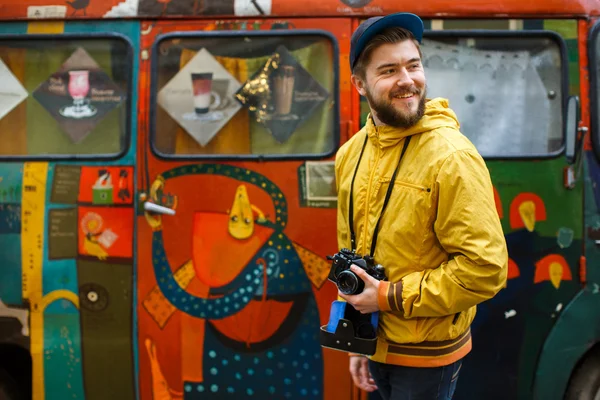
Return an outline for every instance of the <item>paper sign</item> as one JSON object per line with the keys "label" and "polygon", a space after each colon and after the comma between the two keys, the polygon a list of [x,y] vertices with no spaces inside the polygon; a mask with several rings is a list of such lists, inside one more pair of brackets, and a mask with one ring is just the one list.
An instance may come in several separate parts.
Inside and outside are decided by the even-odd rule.
{"label": "paper sign", "polygon": [[318,106],[328,99],[329,94],[295,59],[284,46],[279,46],[263,67],[236,93],[237,100],[249,110],[252,117],[267,128],[278,142],[282,143],[286,142],[296,129],[314,113]]}
{"label": "paper sign", "polygon": [[74,143],[82,141],[106,115],[127,99],[125,94],[98,65],[81,46],[72,55],[62,66],[58,71],[53,74],[33,92],[33,96],[58,122]]}
{"label": "paper sign", "polygon": [[0,120],[4,117],[24,100],[28,97],[28,93],[11,71],[8,68],[4,62],[0,59],[0,81],[3,83],[0,86]]}
{"label": "paper sign", "polygon": [[55,259],[76,258],[78,247],[77,231],[78,219],[77,211],[74,207],[70,209],[60,209],[50,210],[48,215],[49,219],[48,233],[49,237],[49,259]]}
{"label": "paper sign", "polygon": [[158,92],[158,104],[175,120],[202,146],[207,145],[219,131],[241,108],[240,104],[234,100],[234,94],[240,88],[240,84],[206,49],[202,49]]}

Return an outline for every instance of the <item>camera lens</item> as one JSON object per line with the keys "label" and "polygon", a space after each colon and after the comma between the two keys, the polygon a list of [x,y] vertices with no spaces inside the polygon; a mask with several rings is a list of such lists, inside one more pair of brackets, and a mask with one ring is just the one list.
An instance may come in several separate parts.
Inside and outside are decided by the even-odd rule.
{"label": "camera lens", "polygon": [[364,288],[364,282],[351,271],[347,270],[346,271],[340,272],[337,277],[337,284],[339,289],[341,293],[348,295],[352,295],[361,293]]}

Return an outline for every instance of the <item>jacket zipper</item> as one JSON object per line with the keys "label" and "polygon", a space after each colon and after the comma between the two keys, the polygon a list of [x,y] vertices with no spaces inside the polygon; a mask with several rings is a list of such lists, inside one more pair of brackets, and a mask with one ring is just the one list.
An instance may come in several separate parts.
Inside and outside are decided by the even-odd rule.
{"label": "jacket zipper", "polygon": [[[379,146],[374,146],[376,149],[376,155],[375,162],[371,170],[368,183],[366,196],[365,207],[365,220],[363,240],[363,255],[367,255],[368,232],[369,212],[368,212],[371,193],[371,187],[373,179],[379,160],[380,155],[380,151]],[[378,131],[376,136],[379,136]]]}

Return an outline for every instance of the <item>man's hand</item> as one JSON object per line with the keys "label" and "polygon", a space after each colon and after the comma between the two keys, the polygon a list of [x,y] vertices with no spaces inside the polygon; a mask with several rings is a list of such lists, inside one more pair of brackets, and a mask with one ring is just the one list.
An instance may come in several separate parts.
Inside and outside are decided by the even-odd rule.
{"label": "man's hand", "polygon": [[353,306],[355,309],[364,314],[379,311],[378,300],[378,292],[380,281],[372,277],[359,267],[352,265],[350,269],[361,279],[364,281],[364,289],[362,293],[355,295],[346,295],[338,291],[338,295]]}
{"label": "man's hand", "polygon": [[372,392],[378,389],[372,377],[368,368],[368,359],[363,356],[350,356],[350,373],[352,377],[354,384],[359,388],[368,392]]}

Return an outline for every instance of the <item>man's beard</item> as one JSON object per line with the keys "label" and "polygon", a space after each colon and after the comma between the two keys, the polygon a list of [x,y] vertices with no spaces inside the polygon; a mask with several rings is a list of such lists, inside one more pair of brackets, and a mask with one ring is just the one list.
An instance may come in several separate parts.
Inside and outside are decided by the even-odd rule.
{"label": "man's beard", "polygon": [[423,116],[425,111],[426,95],[426,90],[420,91],[414,87],[409,92],[420,96],[419,103],[416,112],[409,114],[409,113],[397,110],[392,103],[392,99],[398,94],[402,93],[406,94],[407,90],[398,90],[389,94],[389,99],[387,100],[382,99],[380,100],[373,97],[369,90],[367,90],[366,94],[370,107],[380,121],[389,126],[405,129],[414,126]]}

